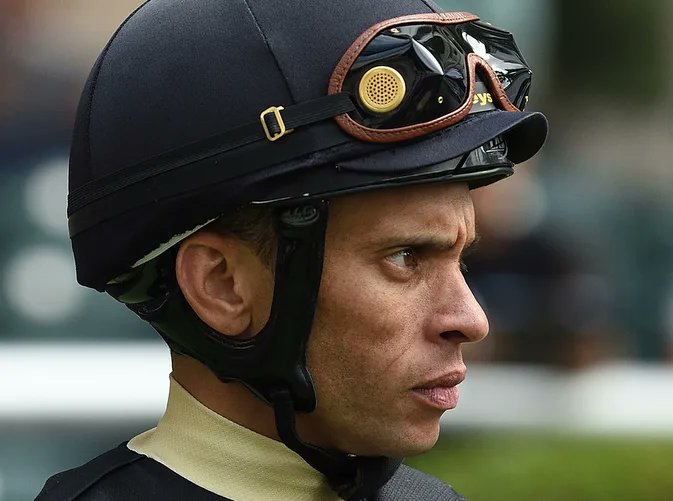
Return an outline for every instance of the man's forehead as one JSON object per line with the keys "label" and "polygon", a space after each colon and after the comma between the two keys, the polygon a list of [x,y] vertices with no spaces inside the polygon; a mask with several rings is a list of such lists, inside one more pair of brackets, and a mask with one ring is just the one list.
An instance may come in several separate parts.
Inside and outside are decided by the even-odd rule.
{"label": "man's forehead", "polygon": [[474,212],[471,196],[467,185],[463,183],[446,183],[382,190],[370,193],[354,195],[335,201],[330,216],[330,224],[334,223],[332,230],[350,233],[351,237],[363,242],[377,240],[388,235],[411,238],[426,238],[430,233],[443,240],[451,239],[455,241],[459,232],[469,239],[474,238],[475,229]]}
{"label": "man's forehead", "polygon": [[467,183],[444,183],[423,184],[392,187],[342,196],[333,199],[332,205],[342,210],[346,208],[350,210],[360,208],[362,212],[374,212],[378,209],[382,210],[390,206],[404,207],[408,210],[421,209],[427,205],[439,205],[464,204],[471,205],[472,201]]}

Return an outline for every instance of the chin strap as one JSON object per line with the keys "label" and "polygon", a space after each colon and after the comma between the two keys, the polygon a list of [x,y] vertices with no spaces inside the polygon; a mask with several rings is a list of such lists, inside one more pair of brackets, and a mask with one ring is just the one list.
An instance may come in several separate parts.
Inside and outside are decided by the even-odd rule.
{"label": "chin strap", "polygon": [[298,454],[311,466],[325,475],[331,487],[344,501],[357,501],[364,500],[373,495],[391,479],[403,460],[397,458],[379,457],[362,457],[324,449],[309,444],[301,440],[297,434],[295,426],[295,411],[292,399],[288,390],[279,390],[273,393],[273,405],[277,430],[282,440],[286,446]]}

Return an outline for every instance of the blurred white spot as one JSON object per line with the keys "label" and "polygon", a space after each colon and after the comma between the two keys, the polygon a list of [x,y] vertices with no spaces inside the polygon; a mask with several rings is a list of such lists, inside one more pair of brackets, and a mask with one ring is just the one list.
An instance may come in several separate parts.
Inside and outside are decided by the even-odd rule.
{"label": "blurred white spot", "polygon": [[50,324],[65,320],[77,311],[83,300],[83,289],[76,284],[73,261],[70,255],[61,249],[45,246],[27,248],[8,262],[4,285],[9,304],[15,311],[37,323]]}
{"label": "blurred white spot", "polygon": [[30,220],[47,233],[53,236],[67,238],[68,233],[66,213],[67,203],[67,158],[54,158],[37,167],[31,174],[27,181],[25,195],[26,210]]}

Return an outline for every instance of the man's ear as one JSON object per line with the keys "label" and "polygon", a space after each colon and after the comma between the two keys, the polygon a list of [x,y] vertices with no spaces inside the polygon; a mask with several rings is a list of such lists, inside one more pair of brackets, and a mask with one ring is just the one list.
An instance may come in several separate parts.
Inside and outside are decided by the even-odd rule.
{"label": "man's ear", "polygon": [[181,244],[176,259],[176,278],[185,298],[196,314],[208,325],[224,335],[249,337],[257,333],[267,321],[273,292],[272,279],[269,272],[250,248],[234,237],[206,230],[202,230],[190,236]]}

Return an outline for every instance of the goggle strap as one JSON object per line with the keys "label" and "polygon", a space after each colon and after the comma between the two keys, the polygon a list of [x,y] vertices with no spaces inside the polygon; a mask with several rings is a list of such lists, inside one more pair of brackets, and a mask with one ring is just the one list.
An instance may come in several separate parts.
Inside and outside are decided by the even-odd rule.
{"label": "goggle strap", "polygon": [[272,136],[277,135],[284,129],[286,134],[290,132],[295,128],[308,125],[353,111],[355,107],[348,93],[342,92],[337,94],[325,96],[286,107],[271,107],[260,115],[263,128],[268,129]]}

